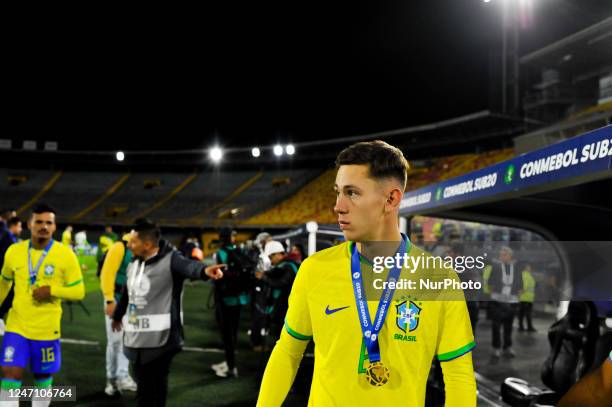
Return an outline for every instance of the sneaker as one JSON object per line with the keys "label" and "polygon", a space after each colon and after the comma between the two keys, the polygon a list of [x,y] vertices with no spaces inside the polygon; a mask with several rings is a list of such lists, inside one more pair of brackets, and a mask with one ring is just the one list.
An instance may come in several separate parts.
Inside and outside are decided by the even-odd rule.
{"label": "sneaker", "polygon": [[126,377],[118,380],[117,381],[117,387],[120,392],[128,391],[135,392],[137,391],[137,383],[129,376]]}
{"label": "sneaker", "polygon": [[512,349],[513,348],[506,348],[503,353],[505,357],[512,358],[514,358],[516,355]]}
{"label": "sneaker", "polygon": [[229,371],[229,368],[226,361],[224,361],[224,362],[216,364],[211,365],[211,367],[215,372],[219,372],[226,373]]}
{"label": "sneaker", "polygon": [[493,355],[496,359],[497,358],[501,357],[501,350],[499,349],[495,349],[493,353]]}
{"label": "sneaker", "polygon": [[215,373],[218,377],[227,378],[238,378],[238,371],[236,367],[234,367],[230,372],[229,368],[225,371],[221,371],[219,370],[215,371]]}
{"label": "sneaker", "polygon": [[117,394],[118,392],[118,388],[117,388],[115,380],[107,380],[106,386],[104,390],[105,394],[109,396],[113,396]]}

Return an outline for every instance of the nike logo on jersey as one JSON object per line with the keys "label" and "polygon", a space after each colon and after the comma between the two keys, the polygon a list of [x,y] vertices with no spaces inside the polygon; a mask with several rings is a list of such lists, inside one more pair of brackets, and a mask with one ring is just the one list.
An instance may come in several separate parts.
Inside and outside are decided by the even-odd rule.
{"label": "nike logo on jersey", "polygon": [[334,309],[330,309],[329,306],[328,304],[325,310],[326,315],[330,315],[339,311],[349,308],[351,306],[347,306]]}

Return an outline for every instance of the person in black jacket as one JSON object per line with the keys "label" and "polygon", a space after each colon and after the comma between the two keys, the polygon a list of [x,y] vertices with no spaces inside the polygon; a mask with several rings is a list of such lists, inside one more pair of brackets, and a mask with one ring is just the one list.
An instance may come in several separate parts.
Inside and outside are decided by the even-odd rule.
{"label": "person in black jacket", "polygon": [[223,277],[222,269],[226,266],[219,264],[207,267],[203,263],[187,259],[168,242],[161,239],[161,231],[151,220],[139,219],[136,223],[128,246],[134,255],[134,259],[127,268],[128,280],[123,289],[121,299],[114,312],[112,326],[114,331],[124,330],[123,341],[125,355],[131,362],[138,385],[137,398],[139,406],[164,406],[167,395],[169,369],[173,358],[182,348],[184,340],[183,327],[181,321],[181,299],[183,284],[186,279],[218,280]]}
{"label": "person in black jacket", "polygon": [[275,241],[269,241],[265,247],[265,253],[270,259],[272,267],[267,272],[258,272],[254,275],[269,287],[268,305],[270,306],[272,327],[271,331],[274,338],[279,339],[288,307],[288,300],[292,285],[299,267],[297,263],[286,253],[282,243]]}
{"label": "person in black jacket", "polygon": [[[22,221],[16,216],[9,218],[5,225],[5,229],[0,232],[0,269],[4,262],[4,257],[9,247],[14,243],[18,242],[22,231]],[[11,288],[7,296],[0,306],[0,318],[1,320],[11,307],[14,295],[14,287]],[[0,320],[0,324],[3,328],[3,322]]]}
{"label": "person in black jacket", "polygon": [[225,361],[210,366],[218,377],[227,378],[238,378],[238,372],[236,364],[236,349],[241,310],[242,306],[250,304],[249,288],[250,280],[255,264],[250,257],[243,253],[236,243],[237,232],[229,228],[224,228],[219,231],[221,246],[215,254],[216,263],[227,264],[224,280],[215,282],[214,292],[215,300],[215,313],[224,350]]}

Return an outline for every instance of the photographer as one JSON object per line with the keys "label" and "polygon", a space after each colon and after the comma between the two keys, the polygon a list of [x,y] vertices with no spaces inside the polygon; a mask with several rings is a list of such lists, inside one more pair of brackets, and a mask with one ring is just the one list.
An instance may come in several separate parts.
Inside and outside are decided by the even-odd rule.
{"label": "photographer", "polygon": [[299,267],[295,261],[291,260],[285,252],[282,244],[277,241],[269,241],[265,247],[265,254],[269,257],[272,267],[266,272],[259,271],[255,273],[255,277],[264,283],[269,289],[265,290],[268,294],[267,299],[267,307],[271,312],[272,321],[274,326],[273,337],[278,338],[282,329],[288,305],[288,299],[294,279]]}

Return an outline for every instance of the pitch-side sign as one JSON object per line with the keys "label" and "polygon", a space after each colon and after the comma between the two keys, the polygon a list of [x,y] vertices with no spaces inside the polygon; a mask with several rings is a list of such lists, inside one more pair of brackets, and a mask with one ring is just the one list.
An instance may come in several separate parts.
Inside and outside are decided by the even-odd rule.
{"label": "pitch-side sign", "polygon": [[612,176],[612,124],[604,127],[558,143],[470,173],[406,193],[402,202],[400,211],[401,215],[416,214],[436,207],[456,206],[477,199],[489,198],[501,193],[516,192],[527,194],[536,191],[553,188],[576,181],[587,181],[590,176],[594,178]]}

